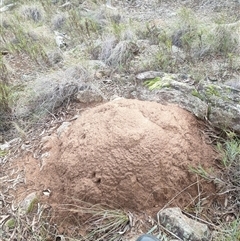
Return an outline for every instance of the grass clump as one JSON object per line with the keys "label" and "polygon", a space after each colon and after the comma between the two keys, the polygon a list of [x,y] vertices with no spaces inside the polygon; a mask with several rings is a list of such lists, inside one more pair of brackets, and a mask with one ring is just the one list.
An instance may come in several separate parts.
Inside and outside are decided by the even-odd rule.
{"label": "grass clump", "polygon": [[222,230],[216,232],[213,240],[218,241],[239,241],[240,239],[240,220],[239,218],[235,220],[227,223],[222,223]]}
{"label": "grass clump", "polygon": [[178,47],[183,49],[183,50],[187,55],[188,61],[192,61],[193,53],[195,48],[200,45],[202,32],[199,28],[199,23],[193,12],[189,9],[187,8],[183,8],[179,10],[178,15],[178,23],[175,30],[172,35],[172,44]]}
{"label": "grass clump", "polygon": [[37,23],[38,22],[42,21],[44,18],[44,13],[41,7],[42,6],[32,5],[24,5],[26,6],[22,6],[21,13],[27,20],[31,20]]}
{"label": "grass clump", "polygon": [[8,122],[11,115],[10,101],[11,95],[11,90],[8,83],[8,72],[5,64],[3,60],[3,57],[0,53],[0,130],[5,130],[3,129],[8,128],[9,124]]}
{"label": "grass clump", "polygon": [[3,115],[4,112],[8,113],[10,111],[9,106],[9,100],[10,90],[7,83],[2,81],[0,83],[0,109]]}
{"label": "grass clump", "polygon": [[12,24],[9,28],[9,30],[13,36],[13,40],[10,43],[6,44],[6,48],[12,53],[17,53],[19,54],[23,52],[25,53],[33,60],[38,64],[42,65],[42,62],[48,63],[48,60],[47,55],[43,46],[37,39],[32,38],[30,34],[23,27],[19,25]]}
{"label": "grass clump", "polygon": [[84,235],[78,236],[77,240],[82,241],[86,240],[91,241],[109,240],[110,241],[121,240],[123,234],[124,234],[129,230],[131,223],[131,213],[127,214],[122,210],[118,209],[114,209],[110,207],[101,205],[95,205],[77,200],[78,205],[66,204],[60,205],[58,213],[68,213],[67,216],[69,217],[74,216],[74,220],[77,221],[79,227],[84,229]]}
{"label": "grass clump", "polygon": [[71,35],[71,37],[76,46],[78,44],[84,43],[88,46],[96,36],[100,27],[100,26],[97,21],[96,21],[90,16],[85,16],[78,10],[74,9],[69,11],[69,16],[66,21],[66,29]]}
{"label": "grass clump", "polygon": [[59,14],[55,14],[52,18],[51,21],[52,29],[55,30],[59,30],[63,29],[66,23],[67,19],[67,18],[66,14],[62,13],[57,13]]}
{"label": "grass clump", "polygon": [[234,132],[230,131],[226,131],[226,139],[221,139],[216,142],[216,149],[220,156],[219,160],[222,165],[223,172],[221,177],[217,177],[212,171],[206,171],[203,167],[199,166],[198,168],[191,168],[192,171],[198,174],[206,179],[218,181],[223,185],[224,193],[230,193],[237,199],[234,201],[240,201],[240,188],[239,190],[240,184],[240,140],[238,136]]}
{"label": "grass clump", "polygon": [[88,221],[89,225],[87,239],[90,240],[101,240],[105,239],[110,240],[120,240],[123,233],[125,233],[125,229],[129,221],[129,217],[123,211],[119,210],[113,210],[101,209],[99,210],[95,210],[96,212]]}
{"label": "grass clump", "polygon": [[[231,167],[231,165],[238,164],[236,163],[240,162],[239,158],[240,152],[240,143],[239,139],[233,138],[226,140],[226,142],[224,143],[218,142],[217,145],[217,149],[221,154],[222,155],[221,162],[225,168]],[[240,163],[239,164],[240,166]]]}

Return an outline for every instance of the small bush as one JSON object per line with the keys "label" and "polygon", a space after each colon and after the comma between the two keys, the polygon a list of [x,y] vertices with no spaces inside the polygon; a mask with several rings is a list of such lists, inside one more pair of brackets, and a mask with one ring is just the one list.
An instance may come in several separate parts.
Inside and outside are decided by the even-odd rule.
{"label": "small bush", "polygon": [[11,116],[11,109],[9,105],[9,96],[10,90],[7,84],[0,81],[0,131],[5,131],[3,130],[9,129],[9,124],[10,126],[9,120]]}
{"label": "small bush", "polygon": [[64,25],[66,22],[66,17],[65,15],[61,13],[61,14],[59,13],[52,17],[51,22],[53,30],[58,30],[62,29]]}
{"label": "small bush", "polygon": [[85,17],[77,10],[70,10],[68,19],[66,21],[66,26],[67,32],[72,36],[70,36],[73,41],[72,42],[76,45],[83,43],[85,43],[87,47],[88,46],[92,45],[92,42],[98,33],[100,26],[95,20],[90,17]]}
{"label": "small bush", "polygon": [[237,36],[235,35],[233,30],[224,25],[218,25],[214,30],[212,34],[209,36],[211,44],[211,48],[214,54],[222,54],[226,56],[230,53],[232,53],[236,50],[239,45],[239,41]]}
{"label": "small bush", "polygon": [[8,124],[8,119],[9,119],[11,114],[11,110],[9,106],[10,94],[10,89],[8,85],[8,74],[7,69],[3,61],[2,55],[0,55],[0,130],[4,130],[7,128]]}
{"label": "small bush", "polygon": [[[5,45],[7,50],[12,53],[20,53],[24,52],[33,60],[38,64],[42,65],[42,63],[47,63],[48,65],[48,58],[43,46],[40,41],[38,41],[37,37],[35,34],[31,33],[24,29],[24,26],[19,25],[15,25],[13,21],[10,26],[8,30],[11,34],[13,37],[11,41],[6,43]],[[20,19],[15,19],[15,21],[19,20]]]}
{"label": "small bush", "polygon": [[43,20],[43,11],[40,6],[35,5],[31,5],[33,6],[23,6],[21,12],[24,17],[29,20],[33,20],[35,22],[41,22],[39,21]]}

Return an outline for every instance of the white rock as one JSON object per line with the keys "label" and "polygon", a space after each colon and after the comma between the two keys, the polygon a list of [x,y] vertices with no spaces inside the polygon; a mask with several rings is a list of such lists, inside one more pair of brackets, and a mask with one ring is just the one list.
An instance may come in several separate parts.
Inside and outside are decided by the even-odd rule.
{"label": "white rock", "polygon": [[1,145],[0,146],[0,150],[3,151],[9,150],[10,146],[10,144],[6,142],[7,143],[5,143]]}
{"label": "white rock", "polygon": [[11,3],[11,4],[6,5],[0,8],[0,12],[4,12],[12,9],[16,4],[15,3]]}
{"label": "white rock", "polygon": [[55,41],[57,45],[59,48],[65,47],[67,46],[67,42],[66,44],[65,39],[69,39],[68,40],[70,39],[66,34],[57,32],[58,31],[54,31],[55,35]]}

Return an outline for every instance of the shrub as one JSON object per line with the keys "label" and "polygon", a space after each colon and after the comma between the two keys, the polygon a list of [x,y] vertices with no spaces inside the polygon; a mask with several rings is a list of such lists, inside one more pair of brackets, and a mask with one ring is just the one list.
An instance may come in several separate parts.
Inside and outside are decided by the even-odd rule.
{"label": "shrub", "polygon": [[40,6],[35,5],[31,5],[33,6],[23,6],[21,12],[24,17],[29,20],[33,20],[35,22],[41,22],[39,21],[43,20],[43,11]]}
{"label": "shrub", "polygon": [[62,29],[64,25],[66,22],[66,16],[64,14],[60,13],[55,15],[54,15],[51,20],[51,22],[53,30],[55,30]]}

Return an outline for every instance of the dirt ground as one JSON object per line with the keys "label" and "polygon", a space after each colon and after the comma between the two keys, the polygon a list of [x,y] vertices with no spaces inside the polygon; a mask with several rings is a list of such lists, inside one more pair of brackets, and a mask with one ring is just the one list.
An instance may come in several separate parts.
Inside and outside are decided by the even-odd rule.
{"label": "dirt ground", "polygon": [[[210,195],[214,196],[214,188],[211,184],[198,180],[195,174],[189,173],[189,167],[196,167],[200,165],[207,169],[213,168],[215,164],[216,154],[212,147],[208,145],[201,131],[201,125],[192,114],[174,105],[163,105],[152,102],[133,100],[121,99],[103,104],[83,112],[78,119],[70,123],[64,123],[52,135],[43,137],[40,143],[41,155],[40,159],[35,159],[32,155],[28,155],[18,160],[19,166],[23,164],[26,176],[26,184],[19,197],[26,197],[28,193],[35,191],[44,201],[53,206],[64,203],[72,203],[74,199],[96,204],[107,204],[117,208],[141,212],[154,213],[165,206],[178,206],[182,208],[194,205],[196,197]],[[45,197],[42,192],[47,189],[51,191],[50,197]]]}

